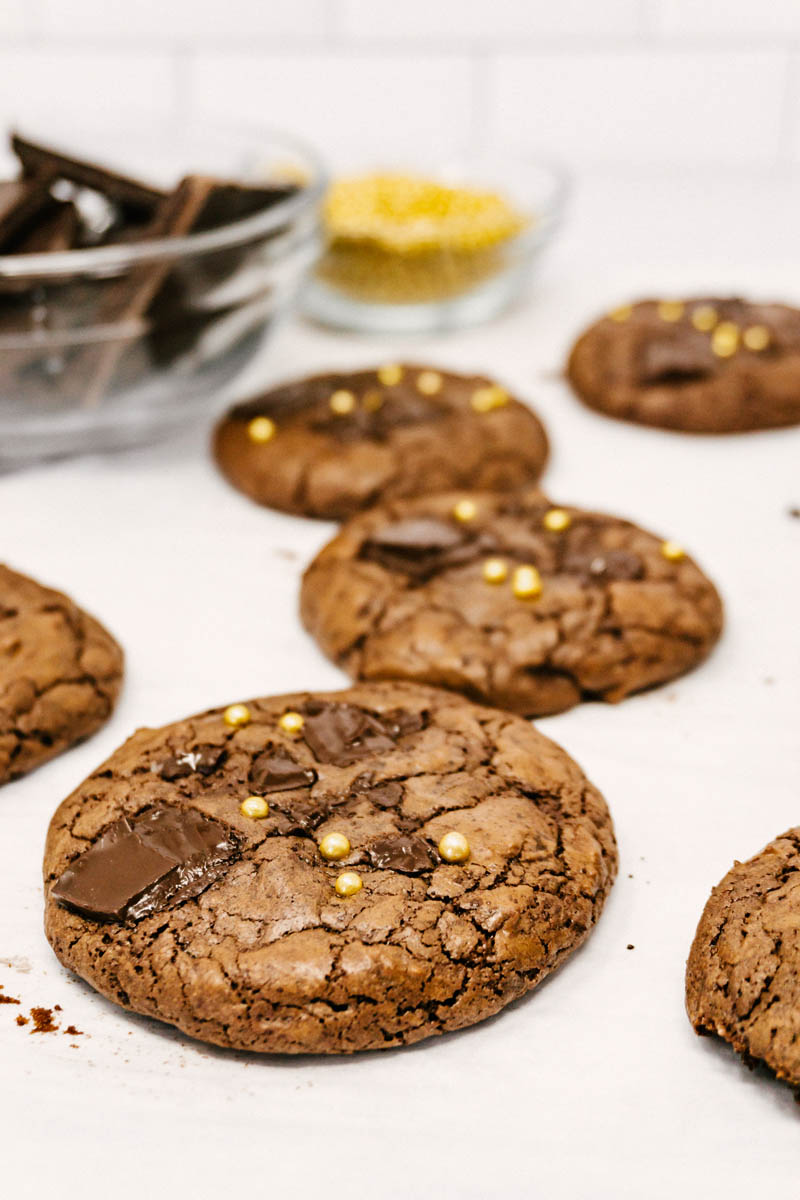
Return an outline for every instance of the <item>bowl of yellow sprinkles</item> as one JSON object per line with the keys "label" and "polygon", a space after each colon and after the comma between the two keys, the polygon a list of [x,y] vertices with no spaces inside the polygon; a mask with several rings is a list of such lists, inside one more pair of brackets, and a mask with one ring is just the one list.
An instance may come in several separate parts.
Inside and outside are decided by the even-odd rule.
{"label": "bowl of yellow sprinkles", "polygon": [[552,166],[520,160],[510,163],[484,160],[433,173],[398,170],[361,171],[337,177],[327,192],[323,209],[325,249],[306,294],[306,312],[319,321],[337,327],[380,332],[416,332],[444,330],[487,320],[512,303],[526,283],[538,253],[549,240],[561,216],[566,188],[565,177]]}

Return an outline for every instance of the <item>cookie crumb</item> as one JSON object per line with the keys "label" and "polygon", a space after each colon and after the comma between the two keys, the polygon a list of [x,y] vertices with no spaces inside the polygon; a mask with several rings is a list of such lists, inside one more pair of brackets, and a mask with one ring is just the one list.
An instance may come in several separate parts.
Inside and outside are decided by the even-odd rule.
{"label": "cookie crumb", "polygon": [[787,510],[790,517],[796,519],[800,519],[800,507],[792,506]]}
{"label": "cookie crumb", "polygon": [[633,944],[628,943],[626,949],[629,950],[634,950],[635,948],[634,944]]}
{"label": "cookie crumb", "polygon": [[34,1022],[34,1027],[31,1031],[31,1034],[56,1032],[58,1027],[53,1020],[53,1010],[49,1008],[41,1007],[36,1006],[31,1009],[31,1017]]}
{"label": "cookie crumb", "polygon": [[29,1023],[29,1019],[21,1014],[16,1017],[16,1024],[19,1026],[24,1026]]}
{"label": "cookie crumb", "polygon": [[0,992],[0,1004],[20,1004],[20,999],[9,996]]}
{"label": "cookie crumb", "polygon": [[71,1024],[63,1031],[65,1035],[78,1036],[83,1036],[83,1031],[78,1030],[73,1024]]}

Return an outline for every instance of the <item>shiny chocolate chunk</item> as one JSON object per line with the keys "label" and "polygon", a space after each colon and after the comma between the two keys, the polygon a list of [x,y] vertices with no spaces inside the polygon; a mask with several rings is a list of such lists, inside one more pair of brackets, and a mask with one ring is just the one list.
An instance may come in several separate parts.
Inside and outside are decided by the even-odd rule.
{"label": "shiny chocolate chunk", "polygon": [[716,370],[717,362],[708,337],[692,329],[679,329],[669,336],[658,338],[649,338],[642,348],[637,374],[640,384],[666,384],[698,379],[711,374]]}
{"label": "shiny chocolate chunk", "polygon": [[311,768],[304,768],[283,751],[265,750],[254,760],[249,773],[249,782],[259,794],[266,794],[299,788],[311,787],[317,779],[317,773]]}
{"label": "shiny chocolate chunk", "polygon": [[563,562],[563,570],[568,573],[578,575],[585,584],[637,580],[643,578],[645,572],[643,560],[637,554],[623,550],[608,550],[595,553],[585,553],[568,555]]}
{"label": "shiny chocolate chunk", "polygon": [[379,718],[355,706],[346,704],[327,704],[306,715],[303,730],[303,737],[319,762],[345,766],[361,758],[393,749],[402,731],[395,720]]}
{"label": "shiny chocolate chunk", "polygon": [[181,752],[163,761],[157,769],[162,778],[167,781],[172,781],[189,776],[195,773],[205,776],[212,774],[224,759],[226,752],[224,748],[207,745],[197,747],[193,750]]}
{"label": "shiny chocolate chunk", "polygon": [[413,835],[391,834],[374,838],[367,847],[367,852],[371,865],[377,868],[394,870],[413,875],[432,870],[437,861],[431,848],[422,838]]}
{"label": "shiny chocolate chunk", "polygon": [[303,835],[313,831],[330,815],[330,807],[327,801],[321,798],[314,799],[310,798],[282,799],[272,802],[273,808],[274,828],[281,834]]}
{"label": "shiny chocolate chunk", "polygon": [[53,886],[51,897],[87,918],[99,921],[116,922],[142,919],[199,894],[223,874],[227,864],[237,855],[239,843],[237,836],[217,822],[205,817],[197,811],[163,807],[150,809],[135,818],[122,818],[109,827],[94,844],[68,866]]}
{"label": "shiny chocolate chunk", "polygon": [[377,563],[390,570],[401,572],[422,580],[441,570],[472,560],[483,552],[483,546],[475,535],[447,522],[434,518],[421,517],[402,520],[384,527],[363,542],[359,552],[360,559]]}
{"label": "shiny chocolate chunk", "polygon": [[363,797],[378,808],[385,809],[396,808],[402,801],[404,793],[402,785],[395,781],[388,781],[383,783],[373,784],[369,778],[364,779],[360,778],[354,781],[351,790],[351,795],[356,798]]}

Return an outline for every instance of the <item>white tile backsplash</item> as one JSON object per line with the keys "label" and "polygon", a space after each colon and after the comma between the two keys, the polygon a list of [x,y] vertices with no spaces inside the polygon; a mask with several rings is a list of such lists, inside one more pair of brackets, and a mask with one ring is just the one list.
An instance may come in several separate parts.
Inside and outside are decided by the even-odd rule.
{"label": "white tile backsplash", "polygon": [[401,0],[342,0],[342,22],[345,33],[355,38],[404,39],[483,39],[524,38],[542,35],[631,34],[639,29],[641,0],[559,0],[555,3],[551,0]]}
{"label": "white tile backsplash", "polygon": [[800,0],[479,0],[135,0],[0,0],[0,120],[41,121],[75,112],[142,112],[181,119],[194,111],[264,122],[294,130],[335,155],[361,147],[365,155],[416,149],[433,153],[495,143],[546,150],[576,164],[782,168],[800,159]]}

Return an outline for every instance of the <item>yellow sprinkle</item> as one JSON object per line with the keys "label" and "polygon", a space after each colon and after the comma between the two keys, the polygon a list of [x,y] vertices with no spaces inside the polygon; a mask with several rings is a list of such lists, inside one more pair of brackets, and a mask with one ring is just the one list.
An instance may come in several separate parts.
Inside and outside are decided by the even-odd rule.
{"label": "yellow sprinkle", "polygon": [[465,523],[472,521],[477,515],[478,510],[475,502],[469,499],[462,499],[456,503],[452,511],[453,517],[460,522]]}
{"label": "yellow sprinkle", "polygon": [[770,333],[767,327],[763,325],[754,325],[745,329],[742,335],[742,341],[746,348],[752,351],[759,352],[767,348],[770,342]]}
{"label": "yellow sprinkle", "polygon": [[442,837],[438,844],[438,853],[443,860],[449,863],[462,863],[468,859],[470,852],[470,847],[467,839],[462,833],[455,831],[450,831]]}
{"label": "yellow sprinkle", "polygon": [[534,565],[524,565],[515,569],[512,579],[512,591],[517,598],[524,599],[534,599],[540,596],[542,591],[542,582],[540,573]]}
{"label": "yellow sprinkle", "polygon": [[383,396],[380,391],[374,389],[366,392],[362,398],[362,405],[365,411],[370,412],[376,412],[383,406]]}
{"label": "yellow sprinkle", "polygon": [[661,319],[667,322],[676,322],[682,317],[685,307],[683,303],[678,301],[661,301],[658,305],[658,314]]}
{"label": "yellow sprinkle", "polygon": [[284,713],[280,718],[278,722],[279,726],[284,732],[292,735],[301,731],[304,725],[304,717],[297,711],[290,710]]}
{"label": "yellow sprinkle", "polygon": [[666,540],[661,545],[661,554],[667,560],[673,562],[679,561],[685,557],[685,551],[679,544],[671,540]]}
{"label": "yellow sprinkle", "polygon": [[356,405],[356,399],[353,393],[347,390],[342,389],[334,392],[331,396],[329,402],[331,410],[338,415],[348,415],[353,411]]}
{"label": "yellow sprinkle", "polygon": [[251,714],[247,706],[241,703],[236,703],[227,707],[223,714],[223,719],[226,724],[234,729],[245,725],[249,723],[251,719]]}
{"label": "yellow sprinkle", "polygon": [[385,386],[393,386],[399,383],[403,376],[403,370],[401,366],[397,364],[387,364],[378,368],[377,372],[378,380]]}
{"label": "yellow sprinkle", "polygon": [[323,837],[318,844],[318,848],[322,857],[328,860],[338,860],[344,858],[350,853],[351,847],[349,839],[343,834],[339,832],[331,832]]}
{"label": "yellow sprinkle", "polygon": [[263,819],[269,814],[269,807],[268,803],[264,798],[257,796],[251,796],[242,801],[240,807],[240,811],[243,816],[253,819]]}
{"label": "yellow sprinkle", "polygon": [[556,508],[548,511],[543,518],[543,524],[544,528],[551,532],[562,532],[569,528],[571,524],[571,517],[565,510]]}
{"label": "yellow sprinkle", "polygon": [[630,305],[624,305],[616,308],[608,314],[610,319],[617,323],[623,323],[630,319],[633,313],[633,307]]}
{"label": "yellow sprinkle", "polygon": [[343,897],[348,897],[353,895],[360,891],[363,885],[361,878],[356,872],[348,871],[340,874],[337,878],[334,885],[336,892]]}
{"label": "yellow sprinkle", "polygon": [[473,410],[479,413],[486,413],[508,404],[510,398],[507,392],[498,385],[490,385],[476,389],[470,400]]}
{"label": "yellow sprinkle", "polygon": [[484,562],[482,570],[484,580],[489,583],[494,584],[498,584],[502,583],[507,579],[509,571],[508,565],[503,559],[497,558],[490,558]]}
{"label": "yellow sprinkle", "polygon": [[419,392],[424,395],[431,396],[436,394],[442,389],[443,383],[443,378],[441,374],[435,371],[427,370],[420,373],[416,380],[416,386]]}
{"label": "yellow sprinkle", "polygon": [[276,426],[274,421],[268,417],[264,416],[260,416],[252,419],[247,426],[247,433],[250,440],[255,443],[262,444],[269,442],[275,436],[276,430]]}
{"label": "yellow sprinkle", "polygon": [[691,313],[691,324],[698,330],[702,332],[709,332],[714,328],[718,321],[718,314],[716,309],[710,305],[700,305]]}
{"label": "yellow sprinkle", "polygon": [[732,322],[725,321],[718,324],[711,335],[711,347],[714,354],[723,358],[732,356],[738,348],[740,335],[738,326]]}

